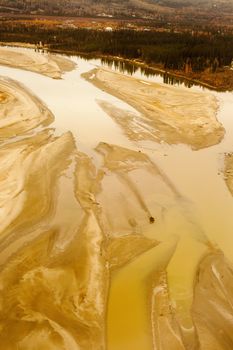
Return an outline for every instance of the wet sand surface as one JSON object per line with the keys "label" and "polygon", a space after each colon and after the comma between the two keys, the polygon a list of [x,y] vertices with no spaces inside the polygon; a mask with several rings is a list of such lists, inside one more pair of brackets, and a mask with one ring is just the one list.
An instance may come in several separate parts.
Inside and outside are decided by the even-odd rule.
{"label": "wet sand surface", "polygon": [[224,129],[216,118],[217,101],[213,96],[209,94],[187,91],[181,91],[173,87],[159,84],[151,83],[138,79],[134,79],[106,69],[96,69],[82,76],[91,82],[96,86],[122,99],[135,108],[140,113],[138,115],[132,112],[127,112],[103,101],[99,102],[101,107],[123,128],[128,138],[135,141],[146,140],[165,142],[169,144],[184,143],[192,146],[193,149],[198,149],[210,146],[220,142],[223,138],[224,134]]}
{"label": "wet sand surface", "polygon": [[0,64],[3,65],[19,68],[39,73],[55,79],[60,79],[64,72],[72,71],[75,66],[73,62],[68,59],[62,57],[56,56],[49,54],[41,54],[30,49],[16,48],[11,47],[11,48],[0,47]]}
{"label": "wet sand surface", "polygon": [[[33,73],[10,68],[0,68],[0,73],[9,76],[0,78],[0,162],[1,166],[0,185],[0,232],[0,348],[8,350],[96,349],[123,350],[185,350],[229,350],[233,348],[232,315],[232,230],[233,226],[232,170],[233,128],[229,116],[233,98],[230,94],[217,94],[166,86],[132,78],[101,69],[93,71],[94,63],[73,59],[78,65],[74,71],[66,73],[63,80],[55,80]],[[80,78],[84,72],[89,81]],[[217,98],[221,109],[217,114]]]}

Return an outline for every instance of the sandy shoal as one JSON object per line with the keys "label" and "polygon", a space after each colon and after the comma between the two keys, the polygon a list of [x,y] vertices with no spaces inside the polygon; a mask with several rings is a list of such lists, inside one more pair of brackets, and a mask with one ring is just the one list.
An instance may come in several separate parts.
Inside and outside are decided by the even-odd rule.
{"label": "sandy shoal", "polygon": [[[112,173],[112,177],[119,187],[123,178],[123,190],[134,193],[135,201],[133,212],[125,216],[121,210],[118,227],[114,221],[114,211],[108,214],[107,207],[103,194],[106,185],[102,182],[105,170],[98,171],[87,156],[77,151],[72,134],[68,133],[57,137],[49,126],[54,117],[44,104],[23,86],[14,81],[0,78],[0,96],[1,126],[0,163],[1,167],[0,182],[0,285],[1,291],[0,302],[0,347],[7,349],[61,350],[80,349],[90,350],[103,349],[105,345],[105,321],[110,270],[126,264],[140,254],[158,245],[158,241],[142,236],[140,226],[150,227],[150,210],[135,186],[135,179],[128,178],[128,172],[146,167],[151,182],[157,171],[146,155],[105,144],[99,144],[98,150],[105,160],[106,153],[106,165]],[[135,164],[132,169],[129,165],[132,160]],[[120,174],[114,174],[117,167]],[[109,159],[115,160],[112,164]]]}
{"label": "sandy shoal", "polygon": [[48,125],[52,122],[54,118],[52,114],[43,103],[43,102],[32,93],[23,86],[15,81],[1,76],[0,81],[0,141],[9,138],[17,136],[22,135],[35,128],[39,126]]}
{"label": "sandy shoal", "polygon": [[106,287],[108,279],[104,260],[102,254],[103,234],[92,211],[86,211],[76,199],[74,187],[74,175],[70,167],[75,168],[77,151],[72,133],[66,133],[58,137],[54,135],[53,129],[48,127],[54,117],[44,104],[28,90],[16,82],[9,79],[0,79],[0,109],[1,113],[0,128],[1,141],[0,148],[0,164],[1,168],[0,181],[0,283],[1,287],[0,306],[0,348],[9,349],[29,349],[70,350],[103,348],[104,336],[104,320]]}
{"label": "sandy shoal", "polygon": [[31,49],[27,50],[25,49],[0,47],[0,65],[3,65],[11,67],[19,68],[24,70],[28,70],[34,72],[45,75],[54,79],[61,79],[63,73],[71,71],[75,68],[75,63],[68,59],[62,57],[47,53],[42,54]]}
{"label": "sandy shoal", "polygon": [[[123,350],[125,341],[136,341],[133,349],[186,350],[231,350],[233,342],[232,333],[232,267],[220,251],[215,251],[204,237],[200,237],[188,215],[181,209],[184,199],[147,154],[115,145],[100,142],[95,149],[102,161],[98,166],[85,154],[78,151],[72,134],[68,132],[58,137],[49,126],[54,117],[45,105],[23,86],[9,79],[0,79],[0,229],[0,348],[10,350],[93,350],[114,349],[118,341],[123,341]],[[188,235],[190,239],[189,261],[193,248],[198,244],[198,253],[201,257],[195,265],[195,282],[192,286],[192,307],[189,311],[193,324],[192,331],[185,332],[182,322],[169,294],[170,285],[167,276],[167,267],[171,264],[178,245],[176,239],[170,239],[174,232],[174,221],[176,217],[180,218],[175,233],[181,240]],[[135,336],[142,331],[147,335],[140,344]],[[179,232],[183,224],[184,236]],[[119,334],[126,334],[126,338],[120,338]]]}
{"label": "sandy shoal", "polygon": [[224,177],[226,184],[229,190],[233,197],[233,153],[226,153],[224,157],[224,170],[223,168]]}
{"label": "sandy shoal", "polygon": [[106,69],[98,68],[82,75],[83,77],[99,88],[121,99],[136,109],[139,113],[124,110],[113,105],[105,101],[99,101],[100,106],[121,126],[128,138],[134,141],[149,140],[171,144],[183,143],[189,145],[195,150],[213,145],[218,143],[224,138],[224,128],[216,118],[217,109],[218,107],[216,99],[208,93],[203,93],[184,90],[175,87],[154,83],[144,81],[130,77]]}

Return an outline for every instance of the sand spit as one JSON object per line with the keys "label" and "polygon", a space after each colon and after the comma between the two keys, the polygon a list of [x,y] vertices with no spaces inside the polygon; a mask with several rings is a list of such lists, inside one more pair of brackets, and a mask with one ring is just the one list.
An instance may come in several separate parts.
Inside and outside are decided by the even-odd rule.
{"label": "sand spit", "polygon": [[233,153],[228,153],[224,155],[226,156],[225,157],[224,162],[225,162],[224,173],[225,182],[226,182],[228,188],[232,195],[233,197]]}
{"label": "sand spit", "polygon": [[166,86],[154,83],[150,83],[116,73],[109,70],[100,68],[96,69],[84,74],[83,77],[99,88],[125,101],[136,109],[140,113],[138,114],[123,110],[104,101],[99,101],[100,106],[122,127],[128,138],[135,141],[146,140],[150,140],[158,142],[162,141],[171,144],[183,143],[189,145],[195,150],[213,145],[219,143],[223,138],[224,134],[224,130],[221,124],[216,120],[217,103],[214,97],[207,93],[194,92],[178,89],[176,87]]}
{"label": "sand spit", "polygon": [[[161,221],[167,209],[176,204],[177,195],[155,165],[151,161],[147,155],[121,147],[104,143],[100,143],[95,150],[103,156],[103,172],[101,184],[101,190],[96,196],[97,201],[102,209],[104,230],[111,237],[116,237],[131,234],[142,234],[149,237],[154,226]],[[155,197],[153,193],[157,193]]]}
{"label": "sand spit", "polygon": [[39,126],[44,125],[44,126],[50,124],[53,120],[53,115],[39,99],[30,92],[23,86],[16,82],[10,79],[1,77],[0,80],[0,140],[2,140],[24,134],[29,131]]}
{"label": "sand spit", "polygon": [[10,48],[0,47],[0,65],[4,65],[34,72],[45,75],[54,79],[61,79],[63,73],[73,70],[75,67],[75,63],[68,59],[62,57],[47,53],[40,53],[32,50],[28,50],[16,48]]}
{"label": "sand spit", "polygon": [[[76,197],[81,206],[86,212],[93,211],[105,235],[105,246],[110,266],[114,268],[123,265],[144,251],[158,244],[160,242],[150,238],[150,231],[153,225],[154,221],[160,220],[163,213],[162,205],[168,203],[175,203],[176,196],[161,175],[156,167],[145,154],[127,149],[117,146],[104,143],[100,143],[96,148],[103,158],[103,165],[97,170],[89,158],[84,154],[78,153],[76,172]],[[144,195],[148,193],[150,186],[154,186],[158,190],[167,192],[167,196],[160,205],[155,201],[148,197],[148,202],[144,201]],[[143,178],[139,184],[138,179],[142,176],[148,180],[148,188],[143,188]],[[126,199],[122,200],[124,193]],[[155,216],[152,221],[152,215]]]}
{"label": "sand spit", "polygon": [[232,327],[233,311],[232,307],[233,293],[233,267],[224,256],[222,252],[218,251],[207,255],[200,264],[197,274],[194,292],[194,300],[192,312],[199,343],[198,349],[205,350],[231,350],[233,347],[233,338]]}
{"label": "sand spit", "polygon": [[193,319],[193,331],[188,333],[183,329],[179,323],[179,319],[176,314],[176,311],[171,302],[167,277],[165,272],[156,275],[154,281],[152,312],[153,322],[154,349],[163,350],[228,350],[232,349],[233,345],[232,328],[232,319],[233,315],[232,308],[233,293],[232,295],[233,271],[232,264],[225,258],[223,253],[219,250],[207,250],[205,256],[201,260],[197,269],[194,287],[193,303],[190,311]]}
{"label": "sand spit", "polygon": [[154,279],[153,283],[152,306],[152,318],[153,340],[154,348],[159,350],[163,350],[167,349],[172,350],[186,350],[183,340],[182,330],[177,318],[175,311],[172,305],[169,293],[168,280],[167,282],[166,268],[163,272],[158,272]]}

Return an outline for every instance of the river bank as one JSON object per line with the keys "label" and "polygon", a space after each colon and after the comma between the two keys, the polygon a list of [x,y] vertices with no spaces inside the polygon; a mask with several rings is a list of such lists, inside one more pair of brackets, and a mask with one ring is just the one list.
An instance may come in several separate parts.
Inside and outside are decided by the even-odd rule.
{"label": "river bank", "polygon": [[164,76],[164,82],[171,81],[175,78],[177,82],[184,83],[188,88],[194,85],[220,92],[231,91],[233,90],[233,71],[229,68],[225,68],[222,70],[214,73],[208,72],[199,72],[197,73],[193,72],[185,73],[182,69],[182,71],[165,69],[160,65],[153,65],[140,61],[136,59],[129,59],[122,57],[108,55],[104,55],[100,53],[88,53],[76,51],[60,50],[52,49],[51,51],[48,47],[48,50],[54,53],[74,56],[77,55],[88,59],[99,58],[109,61],[116,61],[129,64],[136,67],[140,69],[148,70],[148,74],[158,74]]}
{"label": "river bank", "polygon": [[213,73],[209,71],[203,72],[190,72],[186,73],[183,71],[164,69],[162,65],[149,64],[140,60],[134,59],[129,59],[122,57],[108,55],[104,55],[101,53],[88,53],[80,51],[72,51],[68,50],[52,49],[47,45],[41,47],[37,45],[28,43],[14,42],[0,42],[0,45],[5,46],[27,48],[40,49],[56,54],[72,56],[80,55],[82,57],[89,59],[98,58],[109,61],[109,62],[114,61],[131,65],[139,69],[148,70],[148,74],[158,74],[164,76],[164,82],[172,82],[173,78],[177,80],[177,82],[183,83],[187,86],[197,85],[212,90],[220,92],[231,91],[233,90],[233,71],[229,68],[224,68]]}

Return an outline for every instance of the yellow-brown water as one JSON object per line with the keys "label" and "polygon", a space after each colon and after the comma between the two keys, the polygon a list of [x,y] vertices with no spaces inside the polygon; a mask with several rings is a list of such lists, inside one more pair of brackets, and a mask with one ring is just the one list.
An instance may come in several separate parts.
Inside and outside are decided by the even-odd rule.
{"label": "yellow-brown water", "polygon": [[[111,221],[103,224],[108,228],[107,234],[119,235],[133,233],[162,243],[145,251],[136,251],[129,260],[111,270],[105,326],[102,330],[102,335],[106,332],[107,348],[111,350],[153,350],[153,334],[156,339],[163,334],[164,327],[161,322],[156,330],[152,328],[153,292],[157,305],[160,298],[156,299],[161,291],[159,287],[159,275],[166,271],[165,280],[168,284],[171,307],[175,310],[177,319],[186,331],[184,338],[193,344],[192,335],[193,323],[190,311],[193,300],[193,287],[197,266],[205,253],[220,248],[229,260],[233,260],[232,236],[233,222],[232,214],[233,202],[220,171],[222,165],[223,153],[233,151],[233,127],[230,116],[233,99],[231,94],[218,94],[221,101],[219,116],[227,132],[225,139],[221,144],[195,152],[184,146],[170,146],[148,142],[133,143],[126,138],[118,126],[99,108],[96,99],[103,99],[122,108],[132,109],[122,102],[99,90],[80,78],[80,74],[91,69],[93,64],[78,60],[78,68],[73,72],[68,73],[60,82],[33,73],[7,68],[0,68],[0,74],[9,76],[23,83],[44,101],[55,115],[54,129],[57,136],[69,130],[74,134],[77,148],[92,158],[93,165],[106,173],[102,178],[103,193],[96,193],[96,201],[102,205]],[[101,237],[97,223],[86,205],[84,213],[77,199],[73,176],[77,158],[73,158],[59,170],[57,188],[54,193],[56,205],[50,207],[50,217],[42,230],[59,229],[60,234],[54,232],[52,240],[54,259],[52,264],[44,273],[49,280],[55,278],[56,283],[67,275],[66,308],[73,292],[79,293],[79,289],[75,284],[76,278],[70,265],[68,257],[74,251],[70,247],[75,241],[77,231],[84,235],[83,226],[91,228]],[[103,166],[103,156],[94,148],[103,141],[147,154],[161,171],[158,175],[135,171],[133,176],[115,173]],[[86,333],[86,343],[82,342],[80,349],[96,349],[94,344],[88,343],[88,334],[99,340],[98,335],[84,332],[85,327],[73,322],[72,317],[62,320],[64,314],[53,306],[53,310],[46,316],[53,328],[62,334],[68,347],[78,343],[79,334]],[[34,344],[34,349],[43,349],[43,343]],[[148,219],[149,214],[155,218],[155,223],[150,223]],[[11,247],[17,252],[17,241],[13,242]],[[83,273],[80,261],[76,271]],[[96,325],[94,320],[88,320],[92,326]],[[63,349],[57,340],[57,349]],[[26,349],[26,345],[20,345],[19,349]],[[1,261],[7,257],[2,252]],[[169,315],[168,310],[159,314]],[[88,253],[86,253],[84,261],[88,261]],[[71,280],[73,287],[67,288]],[[9,246],[8,254],[13,254]],[[46,349],[51,349],[48,341]],[[82,302],[83,291],[79,296]],[[26,278],[32,278],[34,272]],[[79,252],[80,260],[84,258]],[[33,236],[28,232],[28,238]],[[108,284],[108,274],[105,277]],[[40,309],[36,312],[46,312]],[[65,253],[60,254],[63,249]],[[2,342],[7,350],[6,344]]]}
{"label": "yellow-brown water", "polygon": [[152,284],[150,279],[154,272],[165,269],[174,251],[176,243],[174,240],[149,250],[138,257],[133,261],[113,274],[109,294],[107,325],[107,339],[108,349],[116,350],[125,348],[138,350],[145,349],[153,349],[153,345],[151,323],[151,292]]}

